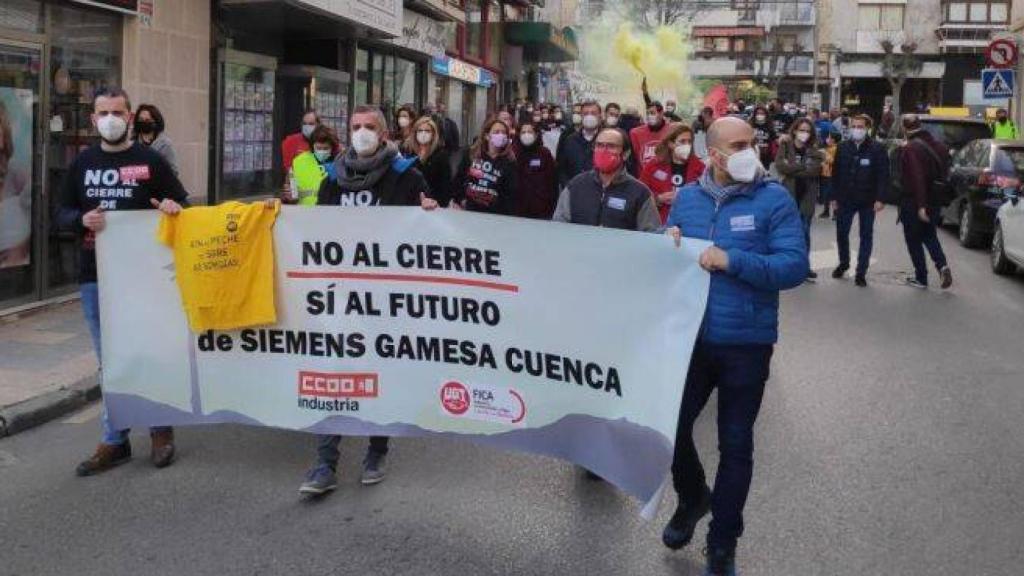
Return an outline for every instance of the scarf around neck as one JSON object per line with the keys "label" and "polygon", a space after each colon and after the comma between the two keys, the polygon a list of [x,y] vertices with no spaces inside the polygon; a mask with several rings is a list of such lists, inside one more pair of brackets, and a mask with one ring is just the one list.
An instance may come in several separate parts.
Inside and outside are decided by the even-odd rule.
{"label": "scarf around neck", "polygon": [[397,146],[391,142],[387,142],[371,156],[363,158],[358,156],[353,148],[349,149],[344,156],[340,157],[335,164],[338,169],[338,183],[340,188],[347,191],[360,191],[373,188],[389,170],[394,160],[398,155]]}
{"label": "scarf around neck", "polygon": [[710,162],[702,174],[698,182],[701,188],[711,196],[720,205],[732,196],[745,192],[759,186],[764,179],[766,174],[762,167],[757,172],[753,180],[745,183],[741,182],[730,184],[723,186],[717,183],[712,174],[713,167]]}

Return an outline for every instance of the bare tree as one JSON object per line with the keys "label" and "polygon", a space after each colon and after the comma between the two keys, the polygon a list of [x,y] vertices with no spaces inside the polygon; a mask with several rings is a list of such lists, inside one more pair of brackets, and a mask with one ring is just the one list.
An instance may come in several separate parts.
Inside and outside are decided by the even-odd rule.
{"label": "bare tree", "polygon": [[702,8],[702,0],[622,0],[614,3],[614,9],[617,16],[627,21],[633,22],[640,29],[649,32],[661,26],[670,26],[691,23]]}
{"label": "bare tree", "polygon": [[789,76],[791,63],[794,57],[803,51],[803,46],[799,44],[794,45],[791,51],[784,50],[780,41],[776,40],[772,45],[770,50],[765,51],[763,44],[754,53],[754,62],[755,66],[754,77],[758,82],[770,86],[772,91],[777,94],[782,81]]}
{"label": "bare tree", "polygon": [[918,75],[923,68],[923,62],[916,53],[917,47],[916,42],[906,41],[902,42],[898,48],[892,38],[885,38],[880,41],[880,45],[883,51],[882,73],[890,84],[893,98],[893,112],[896,117],[901,115],[900,102],[902,90],[906,81],[909,77]]}

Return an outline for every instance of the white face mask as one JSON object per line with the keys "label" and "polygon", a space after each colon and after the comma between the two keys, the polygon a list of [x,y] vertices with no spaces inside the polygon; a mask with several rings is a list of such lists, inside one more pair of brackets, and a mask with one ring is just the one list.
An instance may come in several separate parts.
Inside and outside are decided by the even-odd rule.
{"label": "white face mask", "polygon": [[365,128],[361,128],[352,133],[351,141],[354,149],[360,155],[366,155],[375,151],[379,145],[379,138],[376,132]]}
{"label": "white face mask", "polygon": [[416,140],[419,144],[423,145],[427,145],[431,143],[433,139],[433,133],[428,130],[422,130],[416,132]]}
{"label": "white face mask", "polygon": [[673,150],[675,156],[680,159],[684,160],[688,159],[692,149],[692,146],[689,144],[677,144]]}
{"label": "white face mask", "polygon": [[858,142],[863,141],[866,137],[866,129],[862,128],[853,128],[850,132],[851,137]]}
{"label": "white face mask", "polygon": [[314,155],[319,162],[325,162],[330,158],[331,154],[331,150],[315,150]]}
{"label": "white face mask", "polygon": [[97,121],[97,128],[103,140],[111,144],[116,144],[122,142],[127,132],[127,122],[124,118],[110,114],[100,117]]}
{"label": "white face mask", "polygon": [[807,143],[810,138],[810,133],[806,131],[797,131],[796,136],[797,140],[802,143]]}
{"label": "white face mask", "polygon": [[656,127],[660,123],[658,116],[653,114],[649,114],[646,118],[647,125],[651,127]]}
{"label": "white face mask", "polygon": [[762,123],[766,120],[766,116],[764,115],[759,114],[755,116],[755,118],[756,122],[761,123]]}
{"label": "white face mask", "polygon": [[572,116],[572,121],[574,125],[580,125],[582,121],[582,115],[575,112]]}
{"label": "white face mask", "polygon": [[727,172],[734,181],[743,183],[750,182],[754,179],[761,167],[760,161],[756,152],[753,148],[749,148],[735,153],[728,156],[726,166]]}
{"label": "white face mask", "polygon": [[536,141],[536,135],[531,132],[526,133],[522,133],[520,136],[520,140],[523,145],[528,147],[533,145]]}
{"label": "white face mask", "polygon": [[398,119],[398,125],[402,128],[404,128],[408,127],[411,123],[411,119],[406,116],[400,116]]}
{"label": "white face mask", "polygon": [[598,116],[593,114],[588,114],[582,117],[582,125],[585,129],[592,130],[597,128],[600,124],[600,120]]}
{"label": "white face mask", "polygon": [[673,105],[667,105],[665,108],[666,112],[669,113],[673,113],[675,109],[675,106]]}
{"label": "white face mask", "polygon": [[606,117],[606,124],[609,126],[615,126],[618,124],[619,116],[617,115],[610,115]]}
{"label": "white face mask", "polygon": [[312,134],[316,127],[315,125],[302,124],[301,128],[301,132],[306,139],[310,138]]}

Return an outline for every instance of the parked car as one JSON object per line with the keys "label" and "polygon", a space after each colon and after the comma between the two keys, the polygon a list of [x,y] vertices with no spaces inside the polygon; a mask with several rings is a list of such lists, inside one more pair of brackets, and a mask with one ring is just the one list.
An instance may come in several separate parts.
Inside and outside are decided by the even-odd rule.
{"label": "parked car", "polygon": [[[953,155],[970,142],[975,140],[991,138],[991,128],[982,119],[965,117],[948,117],[921,115],[920,119],[924,129],[929,131],[936,139],[945,144]],[[883,141],[889,155],[890,163],[891,184],[893,191],[898,197],[902,192],[902,178],[899,162],[899,155],[902,148],[906,143],[906,135],[901,123],[898,119],[890,131],[889,138]]]}
{"label": "parked car", "polygon": [[1011,274],[1019,268],[1024,268],[1024,203],[1020,200],[1021,190],[1018,188],[1007,193],[1008,198],[996,213],[995,229],[991,249],[991,263],[993,271],[997,274]]}
{"label": "parked car", "polygon": [[949,179],[955,193],[954,199],[942,212],[942,224],[958,225],[960,243],[969,248],[984,247],[992,238],[997,210],[1005,201],[1004,190],[1017,188],[1024,173],[1024,140],[1004,140],[980,139],[969,143],[953,156]]}

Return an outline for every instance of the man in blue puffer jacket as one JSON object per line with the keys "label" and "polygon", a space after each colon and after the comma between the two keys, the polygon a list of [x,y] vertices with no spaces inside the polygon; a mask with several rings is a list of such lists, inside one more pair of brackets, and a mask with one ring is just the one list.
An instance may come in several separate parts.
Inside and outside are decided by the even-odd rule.
{"label": "man in blue puffer jacket", "polygon": [[[768,179],[755,151],[753,129],[740,119],[725,117],[714,122],[708,132],[709,166],[699,181],[681,189],[669,215],[667,233],[678,240],[682,236],[714,242],[700,257],[700,265],[712,274],[705,317],[691,358],[678,424],[673,471],[674,484],[679,498],[678,508],[662,534],[665,545],[675,550],[689,544],[698,521],[710,511],[712,515],[707,541],[708,575],[735,575],[735,547],[743,531],[742,512],[749,492],[753,465],[753,427],[758,414],[778,332],[779,291],[799,286],[807,276],[808,254],[799,212],[791,196],[780,183]],[[718,388],[718,425],[720,461],[713,492],[707,487],[705,475],[692,438],[693,426],[714,388]]]}

